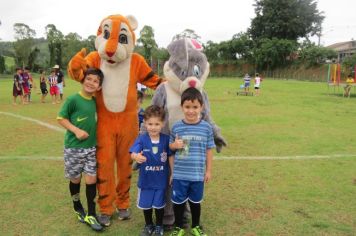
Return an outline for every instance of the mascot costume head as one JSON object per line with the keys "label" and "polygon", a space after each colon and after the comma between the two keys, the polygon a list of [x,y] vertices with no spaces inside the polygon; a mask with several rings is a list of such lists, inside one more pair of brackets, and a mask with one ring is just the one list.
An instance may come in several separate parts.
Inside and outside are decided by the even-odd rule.
{"label": "mascot costume head", "polygon": [[131,182],[131,166],[132,162],[129,153],[129,148],[133,143],[138,134],[138,119],[136,107],[137,99],[136,84],[139,83],[143,84],[150,88],[155,89],[162,81],[152,70],[147,64],[143,57],[133,52],[135,45],[135,36],[134,31],[138,26],[137,21],[133,16],[111,15],[102,20],[97,31],[97,36],[95,42],[96,51],[91,52],[87,56],[84,48],[74,56],[69,63],[68,68],[68,74],[74,79],[78,81],[82,80],[85,72],[88,68],[92,67],[101,69],[104,75],[104,79],[101,91],[96,94],[97,112],[97,161],[98,165],[97,174],[98,179],[97,183],[99,196],[98,201],[101,213],[111,217],[117,208],[120,220],[129,218],[128,209],[130,205],[129,193]]}
{"label": "mascot costume head", "polygon": [[166,114],[166,120],[163,132],[169,134],[174,123],[184,118],[180,103],[181,95],[183,91],[190,87],[193,87],[201,91],[204,101],[202,118],[212,125],[214,133],[214,139],[217,151],[220,152],[223,146],[226,146],[226,143],[220,132],[220,128],[214,123],[210,115],[210,107],[207,95],[203,88],[206,80],[209,74],[209,65],[207,58],[203,52],[203,48],[199,42],[194,39],[184,38],[172,42],[168,47],[168,51],[170,55],[169,59],[164,66],[164,76],[167,81],[161,84],[157,89],[152,102],[154,104],[165,108]]}

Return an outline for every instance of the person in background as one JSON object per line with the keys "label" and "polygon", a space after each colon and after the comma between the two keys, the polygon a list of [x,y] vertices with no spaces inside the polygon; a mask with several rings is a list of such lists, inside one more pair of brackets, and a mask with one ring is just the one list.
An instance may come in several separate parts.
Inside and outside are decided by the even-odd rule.
{"label": "person in background", "polygon": [[346,97],[350,97],[351,87],[352,89],[352,83],[354,83],[354,79],[350,73],[346,79],[346,84],[344,88],[344,96]]}
{"label": "person in background", "polygon": [[25,74],[28,78],[28,87],[29,89],[27,99],[28,97],[28,102],[31,102],[31,96],[32,88],[35,89],[36,89],[36,86],[34,82],[33,83],[33,78],[30,72],[30,68],[29,67],[25,67],[24,74],[23,72],[24,76],[22,77],[25,77]]}
{"label": "person in background", "polygon": [[46,79],[45,71],[44,69],[41,73],[40,78],[40,87],[42,96],[41,97],[41,103],[45,103],[45,97],[47,96],[48,92],[47,88]]}
{"label": "person in background", "polygon": [[23,88],[24,104],[28,104],[30,101],[30,79],[29,68],[27,67],[26,66],[22,74],[23,82]]}
{"label": "person in background", "polygon": [[244,90],[246,93],[249,92],[251,78],[248,73],[246,74],[245,75],[243,79],[244,81]]}
{"label": "person in background", "polygon": [[22,68],[18,67],[17,69],[16,67],[16,74],[14,75],[13,82],[13,105],[17,105],[17,101],[16,101],[18,96],[20,96],[21,102],[23,104],[24,104],[23,91],[22,85],[23,81],[22,76]]}
{"label": "person in background", "polygon": [[64,75],[62,71],[60,69],[59,65],[55,65],[52,69],[54,69],[55,73],[55,74],[57,77],[57,86],[59,90],[60,99],[62,102],[63,98],[63,93],[65,85]]}
{"label": "person in background", "polygon": [[48,77],[48,81],[50,88],[50,94],[52,98],[52,104],[60,103],[58,97],[59,94],[59,90],[57,86],[57,78],[56,74],[54,70],[52,70],[50,76]]}
{"label": "person in background", "polygon": [[255,95],[256,96],[258,96],[260,93],[260,88],[261,78],[257,72],[255,75],[254,83]]}

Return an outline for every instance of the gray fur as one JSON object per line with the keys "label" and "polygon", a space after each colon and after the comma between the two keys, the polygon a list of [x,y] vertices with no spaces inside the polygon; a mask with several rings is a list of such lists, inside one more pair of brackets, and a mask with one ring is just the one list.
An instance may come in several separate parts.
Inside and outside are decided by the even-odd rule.
{"label": "gray fur", "polygon": [[[186,88],[187,80],[201,81],[197,88],[202,92],[204,105],[203,107],[202,118],[212,125],[214,134],[214,139],[217,152],[220,152],[223,146],[226,146],[226,142],[222,136],[219,127],[214,122],[210,114],[210,104],[207,95],[202,88],[208,75],[209,69],[209,64],[205,55],[201,51],[197,50],[191,45],[189,43],[188,39],[181,39],[171,43],[168,48],[170,55],[169,61],[166,63],[164,73],[167,80],[158,87],[152,100],[152,104],[163,107],[166,113],[165,127],[162,129],[162,133],[169,134],[171,129],[172,125],[183,117],[183,113],[181,112],[180,101],[181,94]],[[177,83],[180,85],[178,89]]]}

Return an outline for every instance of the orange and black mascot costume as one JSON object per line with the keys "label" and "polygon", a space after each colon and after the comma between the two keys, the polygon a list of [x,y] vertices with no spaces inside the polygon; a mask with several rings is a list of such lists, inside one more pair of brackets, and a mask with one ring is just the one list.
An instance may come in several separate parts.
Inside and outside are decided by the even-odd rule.
{"label": "orange and black mascot costume", "polygon": [[[129,148],[133,143],[138,134],[137,93],[136,86],[137,82],[144,84],[150,88],[154,89],[161,83],[161,79],[157,76],[147,64],[143,57],[133,52],[135,45],[135,36],[134,31],[137,27],[137,20],[132,16],[111,15],[102,20],[98,30],[95,45],[97,51],[92,52],[87,55],[84,48],[74,56],[69,63],[68,68],[68,73],[74,80],[81,81],[87,68],[92,67],[101,69],[104,74],[104,79],[101,91],[96,94],[97,110],[97,140],[98,144],[97,151],[97,157],[98,167],[97,171],[98,181],[98,191],[99,195],[98,202],[101,213],[109,216],[113,215],[115,208],[120,209],[128,209],[130,205],[130,199],[129,192],[130,188],[132,171],[131,166],[132,162],[129,153]],[[115,165],[116,163],[117,177],[115,174]]]}

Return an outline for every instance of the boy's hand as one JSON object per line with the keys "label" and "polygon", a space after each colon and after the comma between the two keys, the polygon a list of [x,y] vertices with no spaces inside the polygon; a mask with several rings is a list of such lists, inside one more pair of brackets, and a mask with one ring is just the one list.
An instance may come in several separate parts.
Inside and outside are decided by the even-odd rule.
{"label": "boy's hand", "polygon": [[143,164],[141,163],[146,162],[147,159],[144,155],[143,157],[143,152],[141,151],[140,153],[136,154],[135,159],[136,162],[140,164]]}
{"label": "boy's hand", "polygon": [[178,134],[176,134],[175,140],[173,144],[174,148],[176,149],[180,149],[184,148],[184,144],[183,139],[179,138]]}
{"label": "boy's hand", "polygon": [[79,129],[75,132],[75,134],[77,139],[82,140],[83,140],[89,137],[89,135],[86,131]]}
{"label": "boy's hand", "polygon": [[210,181],[212,177],[211,176],[211,172],[206,172],[205,175],[204,179],[205,183],[208,183]]}

